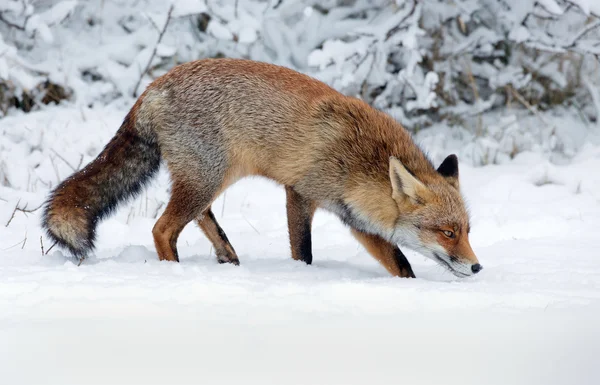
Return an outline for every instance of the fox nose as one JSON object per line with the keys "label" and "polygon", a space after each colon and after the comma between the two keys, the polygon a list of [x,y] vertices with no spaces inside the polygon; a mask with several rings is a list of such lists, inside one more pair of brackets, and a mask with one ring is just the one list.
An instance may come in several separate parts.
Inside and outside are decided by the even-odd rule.
{"label": "fox nose", "polygon": [[484,268],[478,263],[471,265],[471,269],[474,274],[476,274]]}

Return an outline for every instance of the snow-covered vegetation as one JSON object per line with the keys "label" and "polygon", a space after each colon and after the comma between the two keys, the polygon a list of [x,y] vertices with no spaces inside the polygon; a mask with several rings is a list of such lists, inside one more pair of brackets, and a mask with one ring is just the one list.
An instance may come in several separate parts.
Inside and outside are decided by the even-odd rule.
{"label": "snow-covered vegetation", "polygon": [[[441,124],[453,127],[453,136],[473,143],[463,153],[472,164],[502,163],[521,151],[542,151],[558,161],[569,159],[596,128],[600,109],[600,42],[600,3],[593,0],[454,0],[180,0],[176,1],[148,0],[59,1],[5,0],[0,5],[0,100],[3,115],[13,106],[26,110],[65,99],[76,105],[101,105],[137,95],[150,81],[176,64],[206,57],[241,57],[284,65],[315,76],[347,94],[357,96],[390,113],[413,132]],[[564,127],[563,117],[574,123]]]}
{"label": "snow-covered vegetation", "polygon": [[[163,383],[326,384],[600,384],[596,361],[600,353],[600,114],[600,0],[0,0],[0,382],[10,384]],[[459,280],[417,253],[406,251],[418,278],[411,281],[393,278],[357,244],[337,218],[319,210],[313,226],[314,266],[306,266],[290,260],[283,189],[261,179],[237,183],[216,201],[212,208],[240,256],[241,267],[218,265],[209,242],[194,225],[186,227],[180,239],[181,264],[158,262],[150,230],[169,198],[169,178],[164,169],[148,189],[99,226],[96,253],[80,265],[49,242],[39,225],[41,205],[52,187],[94,158],[113,135],[136,98],[151,81],[179,63],[207,57],[240,57],[285,65],[320,79],[342,92],[363,99],[400,120],[437,164],[449,153],[459,154],[462,190],[472,214],[471,243],[485,269],[474,278]]]}

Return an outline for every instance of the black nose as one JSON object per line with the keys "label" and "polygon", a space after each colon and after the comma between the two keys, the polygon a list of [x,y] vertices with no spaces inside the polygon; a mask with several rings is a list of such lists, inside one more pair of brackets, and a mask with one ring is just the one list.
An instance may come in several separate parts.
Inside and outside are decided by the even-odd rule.
{"label": "black nose", "polygon": [[471,268],[472,272],[475,274],[482,270],[483,268],[478,262],[477,264],[473,264]]}

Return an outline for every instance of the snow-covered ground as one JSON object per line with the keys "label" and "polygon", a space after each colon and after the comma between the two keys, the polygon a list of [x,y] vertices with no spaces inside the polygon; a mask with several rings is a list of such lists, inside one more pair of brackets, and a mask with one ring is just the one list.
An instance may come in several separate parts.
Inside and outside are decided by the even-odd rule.
{"label": "snow-covered ground", "polygon": [[[98,153],[115,131],[126,112],[124,104],[96,108],[56,107],[24,115],[15,114],[0,121],[0,177],[12,187],[0,186],[0,380],[2,384],[164,383],[327,384],[600,384],[600,157],[600,147],[585,146],[568,166],[554,166],[537,154],[523,152],[507,165],[473,168],[461,163],[461,184],[472,214],[471,243],[485,269],[475,277],[459,280],[419,254],[407,252],[418,279],[393,279],[362,249],[335,217],[319,211],[313,226],[314,265],[309,266],[290,260],[283,189],[262,179],[245,180],[232,187],[212,207],[240,257],[241,267],[217,264],[209,243],[195,226],[187,226],[179,240],[181,264],[158,262],[150,231],[167,198],[168,177],[163,171],[148,190],[100,225],[96,254],[79,266],[56,248],[43,256],[40,243],[39,210],[27,214],[14,208],[33,209],[42,203],[49,188]],[[51,244],[42,238],[46,251]]]}

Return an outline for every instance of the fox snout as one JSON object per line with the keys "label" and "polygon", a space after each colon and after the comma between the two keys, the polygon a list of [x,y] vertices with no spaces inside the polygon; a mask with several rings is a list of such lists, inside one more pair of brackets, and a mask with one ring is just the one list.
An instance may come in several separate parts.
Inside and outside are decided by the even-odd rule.
{"label": "fox snout", "polygon": [[478,273],[484,268],[479,262],[470,245],[465,236],[462,241],[458,243],[454,249],[455,253],[450,253],[450,271],[454,272],[455,271],[465,275],[473,275]]}
{"label": "fox snout", "polygon": [[449,254],[447,258],[441,253],[433,253],[436,260],[454,274],[460,277],[473,275],[478,273],[484,268],[478,261],[476,257],[472,252],[468,255],[463,255]]}

